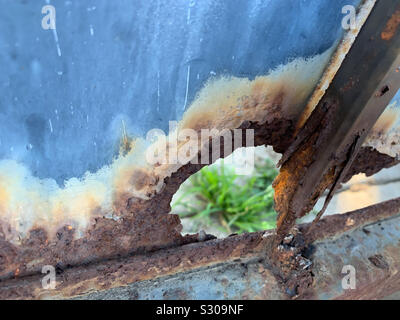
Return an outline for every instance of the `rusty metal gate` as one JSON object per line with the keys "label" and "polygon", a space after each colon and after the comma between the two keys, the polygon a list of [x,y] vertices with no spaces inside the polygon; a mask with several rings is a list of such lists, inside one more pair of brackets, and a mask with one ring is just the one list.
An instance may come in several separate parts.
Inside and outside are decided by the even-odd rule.
{"label": "rusty metal gate", "polygon": [[[248,1],[177,1],[171,4],[167,1],[90,1],[84,4],[76,1],[0,2],[1,12],[0,61],[5,70],[0,76],[2,97],[0,104],[0,297],[4,299],[274,299],[399,299],[400,283],[399,225],[400,199],[395,199],[353,212],[322,217],[327,205],[342,184],[358,173],[370,175],[399,163],[400,33],[400,2],[395,0],[305,1],[301,4],[291,1],[268,2]],[[278,230],[235,235],[222,239],[203,233],[182,235],[180,218],[170,213],[171,199],[182,183],[203,167],[235,149],[238,129],[253,131],[255,145],[269,145],[282,155],[279,175],[274,183]],[[184,142],[173,144],[173,138],[188,129],[199,132],[203,129],[215,129],[217,133],[198,143],[192,157],[174,163],[150,162],[146,155],[166,142],[165,155],[186,151]],[[307,214],[327,189],[328,193],[324,206],[313,223],[296,225],[296,220]],[[342,285],[346,265],[357,269],[357,287],[348,290]],[[150,129],[167,130],[169,120],[180,120],[163,139],[144,138]],[[44,266],[52,266],[56,272],[56,287],[43,287]],[[347,26],[343,24],[344,8],[354,13]],[[214,141],[219,141],[217,157],[212,149]],[[204,154],[206,162],[194,162]],[[247,136],[240,135],[240,141],[247,141]],[[52,25],[53,12],[57,18]]]}

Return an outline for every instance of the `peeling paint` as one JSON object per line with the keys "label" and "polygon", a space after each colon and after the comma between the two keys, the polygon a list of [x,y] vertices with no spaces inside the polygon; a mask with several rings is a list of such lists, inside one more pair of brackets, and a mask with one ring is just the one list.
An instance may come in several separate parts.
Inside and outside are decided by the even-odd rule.
{"label": "peeling paint", "polygon": [[[83,178],[73,178],[65,182],[64,188],[59,188],[54,180],[49,179],[41,180],[33,176],[26,167],[16,161],[6,160],[0,161],[0,214],[3,238],[16,244],[28,236],[29,231],[35,228],[42,228],[48,232],[50,239],[54,238],[57,230],[67,224],[72,226],[76,230],[75,237],[83,237],[93,218],[120,215],[118,205],[130,198],[149,200],[163,188],[164,180],[186,163],[169,164],[158,166],[151,166],[146,161],[145,154],[149,148],[157,148],[157,141],[152,144],[145,139],[136,139],[132,150],[114,160],[112,164],[104,167],[96,173],[87,173]],[[296,119],[302,111],[302,107],[321,76],[323,69],[333,50],[329,49],[324,54],[306,59],[297,59],[272,71],[266,76],[260,76],[253,80],[243,78],[227,77],[211,80],[201,90],[178,126],[177,130],[191,128],[195,130],[208,129],[225,130],[239,128],[244,121],[254,121],[262,124],[273,115],[288,119]],[[172,139],[176,132],[171,132],[168,139]],[[184,144],[171,147],[179,150]]]}
{"label": "peeling paint", "polygon": [[[73,265],[111,258],[115,255],[126,255],[199,241],[195,236],[181,237],[180,224],[178,216],[168,215],[170,198],[182,181],[201,168],[201,165],[188,165],[191,159],[175,164],[150,164],[145,156],[149,150],[162,149],[162,140],[152,141],[128,137],[124,122],[119,156],[110,164],[93,173],[88,172],[84,176],[70,179],[60,188],[53,179],[39,179],[21,163],[11,160],[0,160],[0,278],[23,277],[39,271],[42,264]],[[293,135],[279,136],[282,132],[274,129],[279,128],[286,134],[285,125],[300,128],[318,103],[334,77],[375,3],[373,0],[365,0],[357,17],[357,27],[346,34],[337,48],[332,47],[320,55],[293,60],[261,76],[250,79],[230,76],[212,77],[198,93],[176,128],[169,133],[167,153],[176,153],[188,146],[183,141],[176,145],[173,141],[184,129],[217,129],[219,133],[239,128],[257,128],[259,145],[274,140],[290,140]],[[398,156],[398,150],[392,146],[399,141],[399,137],[388,138],[398,121],[396,105],[389,107],[373,129],[369,145],[386,154]],[[307,158],[308,148],[305,144],[304,158],[300,157],[291,170],[298,173],[314,159]],[[278,195],[286,195],[287,179],[292,178],[295,183],[298,177],[289,177],[288,170],[281,172],[282,184],[278,186]],[[115,279],[106,273],[99,283],[86,282],[87,287],[107,287]],[[74,286],[68,288],[68,295],[79,293],[82,285],[79,278]],[[188,63],[184,106],[188,103],[190,67]],[[147,269],[157,275],[161,272],[148,264]],[[325,178],[326,185],[333,174],[329,171]],[[189,251],[188,261],[190,266],[192,255]],[[349,227],[354,224],[347,221],[345,226]],[[168,260],[167,267],[163,266],[164,270],[171,266]],[[52,133],[54,127],[49,119]],[[277,223],[282,224],[282,215]],[[329,69],[324,70],[330,60]]]}

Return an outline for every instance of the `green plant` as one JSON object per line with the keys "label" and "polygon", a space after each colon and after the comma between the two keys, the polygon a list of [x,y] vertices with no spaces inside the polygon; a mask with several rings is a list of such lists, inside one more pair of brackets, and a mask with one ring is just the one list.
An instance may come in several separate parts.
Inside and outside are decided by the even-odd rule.
{"label": "green plant", "polygon": [[[220,168],[212,166],[204,168],[190,178],[192,186],[174,203],[173,207],[180,206],[184,207],[184,212],[180,213],[181,217],[191,217],[194,219],[200,219],[207,224],[214,224],[218,223],[218,227],[225,232],[231,233],[235,232],[237,233],[250,232],[274,228],[276,225],[276,213],[273,208],[273,198],[274,192],[271,184],[278,173],[271,161],[267,160],[265,162],[256,166],[254,175],[245,181],[235,174],[234,170],[227,167],[222,162]],[[189,195],[194,195],[195,201],[188,201],[186,200]]]}

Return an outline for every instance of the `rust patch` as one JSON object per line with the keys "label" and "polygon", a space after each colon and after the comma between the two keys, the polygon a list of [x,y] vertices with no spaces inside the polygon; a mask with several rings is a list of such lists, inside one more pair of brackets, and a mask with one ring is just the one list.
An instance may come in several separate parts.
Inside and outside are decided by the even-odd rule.
{"label": "rust patch", "polygon": [[[283,240],[279,259],[275,260],[275,242],[276,234],[273,230],[265,232],[260,232],[233,236],[223,239],[207,239],[173,248],[167,248],[156,251],[91,263],[74,267],[58,268],[56,290],[44,290],[41,285],[42,274],[36,274],[19,278],[0,280],[0,299],[23,299],[70,298],[86,294],[96,290],[106,290],[136,282],[189,271],[239,259],[260,259],[265,262],[262,272],[273,273],[280,284],[282,289],[282,296],[289,298],[306,299],[314,297],[312,293],[325,288],[315,287],[316,283],[313,279],[313,268],[312,261],[307,252],[306,242],[303,236],[311,225],[305,224],[294,230],[293,234]],[[334,237],[338,237],[344,233],[399,214],[400,210],[400,198],[393,201],[345,214],[328,216],[321,220],[310,235],[313,242]],[[265,296],[271,296],[270,292],[273,280],[269,276],[270,282],[265,287]],[[350,218],[355,223],[350,227],[344,227]],[[199,235],[193,235],[191,241],[198,241]]]}
{"label": "rust patch", "polygon": [[[268,262],[271,269],[281,287],[283,292],[291,299],[305,299],[311,295],[313,282],[312,261],[305,257],[306,245],[303,235],[297,228],[293,228],[292,233],[286,236],[276,249],[276,239],[273,246],[268,254],[267,254],[270,258]],[[280,240],[279,233],[276,237]]]}
{"label": "rust patch", "polygon": [[[128,194],[123,195],[113,204],[116,215],[112,219],[104,217],[96,217],[92,219],[91,224],[83,237],[76,237],[77,230],[68,223],[57,230],[55,239],[50,238],[44,228],[36,228],[30,231],[29,236],[21,241],[21,245],[14,245],[9,242],[0,234],[0,279],[11,278],[15,276],[15,270],[19,270],[19,277],[41,272],[42,265],[56,265],[63,269],[68,267],[96,261],[146,252],[151,252],[159,249],[178,246],[188,243],[198,241],[197,236],[182,236],[179,216],[169,214],[171,199],[182,183],[189,177],[201,169],[205,165],[189,163],[165,179],[162,191],[149,200],[136,198]],[[274,146],[275,150],[282,151],[290,144],[293,131],[292,121],[280,118],[280,108],[275,106],[273,114],[264,123],[245,121],[240,128],[255,130],[255,145],[262,145],[266,144]],[[134,180],[139,188],[145,185],[158,183],[144,171],[136,170]],[[221,155],[224,150],[224,140],[220,138]],[[212,152],[208,152],[210,156],[209,163],[216,161],[212,157]]]}
{"label": "rust patch", "polygon": [[391,17],[387,23],[385,28],[383,32],[381,34],[381,38],[386,41],[390,41],[393,38],[397,31],[398,27],[400,24],[400,9],[398,9]]}
{"label": "rust patch", "polygon": [[[399,198],[384,202],[348,213],[337,215],[330,215],[319,221],[317,223],[313,229],[309,232],[306,231],[309,226],[308,224],[300,225],[299,228],[302,232],[307,232],[307,234],[307,241],[311,243],[320,240],[328,238],[333,238],[345,232],[347,232],[374,222],[386,219],[400,214],[400,198]],[[352,221],[349,225],[348,221]],[[368,234],[367,230],[366,234]]]}
{"label": "rust patch", "polygon": [[310,202],[305,206],[301,208],[292,202],[299,188],[302,188],[302,182],[309,166],[315,162],[314,151],[321,145],[327,143],[326,132],[329,132],[331,125],[331,119],[335,112],[337,104],[333,102],[331,103],[323,103],[317,108],[313,112],[307,122],[294,141],[286,151],[281,160],[283,164],[279,174],[273,184],[275,191],[275,209],[278,213],[278,218],[277,222],[278,234],[282,238],[288,234],[295,223],[296,219],[301,218],[313,208],[321,193],[334,182],[335,171],[335,167],[328,171],[321,179],[319,187],[312,196],[310,194]]}
{"label": "rust patch", "polygon": [[[47,232],[44,228],[37,227],[31,230],[28,237],[18,246],[5,240],[5,235],[0,232],[0,279],[14,278],[17,268],[19,278],[41,272],[42,265],[53,265],[63,269],[88,263],[94,263],[101,260],[109,259],[174,247],[199,241],[196,235],[182,237],[180,233],[181,228],[179,217],[175,215],[170,215],[170,202],[173,195],[185,180],[204,166],[202,165],[187,164],[165,180],[163,190],[150,200],[134,198],[127,194],[114,204],[115,211],[119,214],[113,218],[97,217],[92,220],[85,235],[80,238],[74,237],[77,231],[73,225],[67,224],[58,228],[55,239],[50,238]],[[277,152],[284,152],[293,143],[292,139],[295,128],[292,120],[282,118],[277,105],[272,116],[263,123],[247,121],[243,122],[240,128],[255,130],[255,145],[272,145]],[[282,168],[280,176],[275,183],[277,208],[283,208],[288,203],[296,185],[301,182],[302,170],[315,160],[310,155],[309,151],[316,146],[317,140],[314,136],[308,143],[304,144],[303,157],[294,157]],[[366,148],[359,156],[350,175],[360,172],[370,174],[395,163],[395,159]],[[328,119],[322,120],[317,117],[314,122],[322,126],[328,125]],[[283,224],[284,216],[280,215],[279,225]],[[331,177],[327,175],[325,185],[329,184]],[[318,116],[322,118],[327,116],[325,111]],[[225,147],[222,140],[221,151]],[[142,179],[147,179],[144,174]]]}
{"label": "rust patch", "polygon": [[40,280],[43,275],[34,275],[25,277],[23,281],[12,279],[0,282],[0,299],[52,298],[65,298],[78,296],[96,290],[104,290],[134,282],[152,279],[177,273],[217,264],[223,262],[232,261],[239,258],[244,259],[253,257],[262,254],[273,238],[273,232],[266,236],[262,232],[235,236],[220,240],[212,240],[184,245],[176,248],[165,249],[150,253],[145,253],[122,258],[79,266],[72,268],[66,268],[57,275],[57,286],[55,291],[42,289]]}

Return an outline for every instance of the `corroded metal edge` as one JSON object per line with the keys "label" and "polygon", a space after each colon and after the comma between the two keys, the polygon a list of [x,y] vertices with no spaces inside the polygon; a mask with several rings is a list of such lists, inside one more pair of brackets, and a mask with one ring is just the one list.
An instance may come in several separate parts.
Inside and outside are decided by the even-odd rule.
{"label": "corroded metal edge", "polygon": [[295,140],[284,154],[281,161],[282,166],[279,174],[274,183],[275,193],[275,208],[278,213],[278,233],[285,236],[294,224],[296,219],[301,218],[310,211],[326,189],[330,190],[324,206],[317,218],[317,221],[323,213],[332,196],[346,177],[369,132],[394,96],[400,86],[400,78],[397,68],[400,62],[400,36],[398,32],[388,41],[381,38],[381,34],[385,27],[386,21],[390,20],[394,12],[400,7],[398,1],[392,0],[383,1],[379,0],[373,10],[325,95],[300,131]]}
{"label": "corroded metal edge", "polygon": [[[276,275],[276,271],[271,266],[271,256],[272,248],[276,235],[274,231],[268,231],[232,236],[225,239],[217,239],[194,243],[175,248],[165,249],[150,253],[106,261],[60,270],[57,276],[57,286],[55,290],[43,290],[41,282],[44,275],[36,275],[0,281],[0,299],[61,299],[77,297],[100,291],[126,286],[132,283],[174,275],[238,260],[245,261],[253,259],[263,260],[263,272],[267,272],[273,289],[279,281],[279,277],[272,279],[271,275]],[[321,246],[321,243],[330,243],[336,239],[348,237],[351,233],[372,224],[376,224],[383,220],[398,216],[400,212],[400,199],[396,199],[346,214],[330,216],[318,222],[317,226],[310,234],[306,234],[310,225],[302,225],[298,227],[308,240],[314,241],[315,246]],[[307,294],[296,298],[311,298],[316,296],[316,292],[321,292],[317,282],[317,287],[313,286],[309,288]],[[399,243],[399,239],[392,239],[392,242]],[[400,290],[400,287],[395,287],[394,290]],[[264,296],[271,296],[266,292]],[[284,287],[281,293],[285,293]],[[319,271],[314,268],[313,272]]]}
{"label": "corroded metal edge", "polygon": [[[0,279],[7,279],[16,276],[26,276],[39,273],[43,265],[55,265],[62,269],[69,266],[78,266],[83,263],[92,263],[101,260],[153,251],[164,248],[178,246],[192,241],[191,237],[184,238],[180,234],[180,222],[177,216],[168,214],[170,210],[169,204],[172,196],[182,182],[192,174],[199,170],[201,166],[185,166],[163,181],[163,188],[159,194],[147,201],[128,194],[122,194],[120,201],[114,203],[116,214],[112,219],[101,215],[91,220],[87,231],[81,238],[77,238],[78,230],[74,225],[66,224],[55,230],[55,238],[43,227],[35,226],[18,246],[8,240],[0,231]],[[282,109],[285,92],[281,91],[273,102],[271,112],[260,122],[254,122],[244,121],[240,128],[255,129],[255,145],[273,145],[277,152],[284,152],[290,143],[296,129],[294,119],[285,117]],[[374,1],[366,0],[366,5],[359,19],[359,28],[367,17]],[[139,181],[147,181],[151,184],[160,182],[138,170],[137,175]],[[374,166],[376,170],[388,165],[386,161],[383,165],[379,163]],[[360,164],[368,169],[368,160],[364,159]],[[355,165],[356,171],[364,171],[363,167]],[[387,156],[379,153],[379,159]],[[390,157],[388,163],[394,160]]]}
{"label": "corroded metal edge", "polygon": [[134,255],[128,258],[118,259],[67,269],[57,276],[57,285],[56,290],[52,291],[43,290],[41,284],[41,275],[32,276],[7,280],[0,284],[0,298],[5,299],[33,298],[37,299],[52,298],[68,298],[88,293],[97,290],[105,290],[135,282],[151,279],[191,270],[237,259],[245,259],[260,255],[272,238],[272,233],[265,237],[263,232],[259,232],[240,236],[234,236],[221,240],[213,240],[191,244],[141,255]]}
{"label": "corroded metal edge", "polygon": [[338,215],[331,215],[326,217],[318,222],[313,229],[308,232],[309,224],[300,225],[300,230],[307,234],[307,240],[311,243],[317,241],[322,241],[328,238],[335,238],[341,236],[344,232],[349,232],[360,227],[393,217],[400,213],[400,198],[391,200],[351,212]]}

